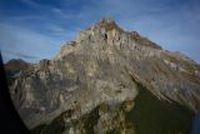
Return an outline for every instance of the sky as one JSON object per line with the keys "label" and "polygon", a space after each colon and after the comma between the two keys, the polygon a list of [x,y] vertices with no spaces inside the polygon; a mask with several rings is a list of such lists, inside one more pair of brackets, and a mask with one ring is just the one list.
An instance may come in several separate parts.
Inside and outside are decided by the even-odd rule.
{"label": "sky", "polygon": [[135,31],[155,42],[165,49],[172,51],[178,51],[190,57],[200,64],[200,0],[1,0],[0,5],[0,49],[5,63],[12,58],[20,58],[26,61],[35,63],[44,58],[51,59],[57,54],[64,43],[75,39],[76,35],[81,31],[89,27],[97,22],[103,17],[108,16],[112,16],[115,20],[117,24],[126,30],[131,31]]}

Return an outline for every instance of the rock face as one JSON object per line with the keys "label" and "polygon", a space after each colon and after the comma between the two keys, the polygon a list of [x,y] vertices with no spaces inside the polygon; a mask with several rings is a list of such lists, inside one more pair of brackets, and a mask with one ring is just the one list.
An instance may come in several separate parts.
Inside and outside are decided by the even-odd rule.
{"label": "rock face", "polygon": [[[104,18],[98,23],[79,34],[75,40],[64,45],[61,50],[55,58],[51,60],[42,60],[39,64],[31,65],[26,72],[16,78],[10,85],[10,92],[16,108],[27,126],[31,129],[38,127],[34,131],[40,133],[92,133],[137,133],[137,127],[134,127],[134,122],[127,121],[127,113],[131,113],[135,106],[135,102],[140,94],[139,88],[138,84],[143,86],[143,88],[155,97],[156,101],[174,105],[177,104],[177,107],[185,107],[192,113],[196,113],[200,111],[200,66],[189,58],[181,54],[164,50],[155,43],[135,32],[127,32],[120,28],[112,19]],[[173,133],[180,133],[178,129]],[[55,127],[52,131],[48,130]]]}

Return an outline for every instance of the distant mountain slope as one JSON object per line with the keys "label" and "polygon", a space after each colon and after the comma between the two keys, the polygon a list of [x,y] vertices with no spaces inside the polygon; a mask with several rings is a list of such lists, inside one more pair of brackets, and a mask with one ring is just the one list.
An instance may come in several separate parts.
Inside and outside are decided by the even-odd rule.
{"label": "distant mountain slope", "polygon": [[[142,118],[148,118],[151,120],[145,112],[146,110],[151,109],[150,104],[146,101],[146,97],[150,96],[152,103],[152,107],[162,111],[158,112],[158,116],[165,116],[169,115],[169,122],[180,117],[175,124],[163,123],[163,121],[168,121],[165,117],[155,119],[156,124],[166,125],[166,129],[170,129],[169,132],[177,133],[186,133],[186,129],[189,128],[190,122],[193,114],[200,111],[200,66],[188,57],[175,53],[163,50],[160,46],[135,32],[128,32],[119,27],[112,19],[104,18],[98,23],[84,31],[80,32],[75,41],[70,42],[64,45],[61,50],[55,58],[51,60],[43,60],[38,64],[32,65],[24,74],[17,77],[10,85],[10,92],[16,107],[27,125],[31,129],[43,124],[47,128],[53,128],[54,121],[61,123],[61,127],[55,128],[58,133],[89,133],[87,127],[93,133],[144,133],[140,131],[141,124],[144,128],[149,126],[143,122],[139,122],[139,127],[137,126],[138,120],[133,114],[133,121],[129,121],[125,118],[128,112],[137,115]],[[41,127],[38,131],[42,129],[43,133],[52,133],[48,130]],[[88,123],[88,119],[96,122],[88,126],[84,126]],[[136,112],[130,112],[138,109],[141,113],[144,113],[144,117]],[[145,94],[143,94],[138,83],[143,87]],[[97,111],[94,118],[92,111]],[[170,110],[165,109],[166,105]],[[144,111],[140,111],[140,106]],[[180,126],[176,124],[182,122]],[[177,129],[172,132],[171,129]],[[154,129],[156,134],[157,128]],[[145,103],[141,102],[143,99]],[[152,128],[150,131],[153,133]]]}
{"label": "distant mountain slope", "polygon": [[19,59],[13,59],[9,61],[5,64],[6,73],[9,75],[11,75],[23,70],[27,69],[31,64],[24,61],[25,60]]}
{"label": "distant mountain slope", "polygon": [[25,60],[19,59],[13,59],[9,61],[5,64],[4,65],[6,73],[6,77],[7,75],[9,85],[11,84],[14,79],[15,81],[15,77],[18,77],[20,75],[30,67],[31,67],[31,64],[24,61]]}

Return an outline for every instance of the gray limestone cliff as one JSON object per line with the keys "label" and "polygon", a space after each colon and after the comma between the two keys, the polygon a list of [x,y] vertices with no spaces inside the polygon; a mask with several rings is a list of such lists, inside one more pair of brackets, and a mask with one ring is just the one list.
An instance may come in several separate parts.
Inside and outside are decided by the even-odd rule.
{"label": "gray limestone cliff", "polygon": [[[157,110],[161,107],[166,110],[165,106],[170,109],[172,105],[174,111],[167,111],[170,112],[179,111],[179,115],[186,117],[187,110],[191,118],[193,114],[200,112],[200,66],[195,62],[189,58],[177,52],[170,52],[161,48],[160,46],[135,32],[129,32],[125,31],[121,28],[111,19],[104,18],[99,22],[84,31],[80,32],[75,40],[65,44],[55,58],[51,60],[42,60],[37,64],[31,65],[21,74],[17,76],[13,82],[9,85],[12,98],[16,108],[27,126],[31,129],[44,125],[46,129],[41,129],[40,133],[50,133],[47,128],[52,128],[52,124],[59,124],[59,128],[55,128],[55,133],[109,133],[137,133],[137,126],[135,126],[134,121],[137,123],[137,117],[134,117],[133,122],[127,120],[133,117],[126,117],[131,114],[138,115],[131,110],[138,107],[139,103],[140,95],[143,91],[151,96],[149,100],[145,104],[152,101],[160,105]],[[177,129],[177,134],[182,130]],[[180,110],[183,106],[185,110]],[[139,89],[142,84],[142,90]],[[147,97],[140,100],[146,100]],[[151,108],[155,107],[153,103]]]}

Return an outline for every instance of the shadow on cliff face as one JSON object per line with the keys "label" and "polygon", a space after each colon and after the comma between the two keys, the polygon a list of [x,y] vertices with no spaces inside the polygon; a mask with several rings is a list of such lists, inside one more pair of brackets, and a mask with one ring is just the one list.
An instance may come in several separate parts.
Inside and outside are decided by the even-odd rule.
{"label": "shadow on cliff face", "polygon": [[[192,121],[194,114],[193,112],[181,105],[160,100],[152,94],[145,88],[142,86],[138,84],[139,86],[139,94],[136,99],[135,102],[135,106],[132,110],[132,111],[127,114],[127,120],[132,121],[137,134],[187,134],[189,133],[191,129]],[[196,120],[197,120],[198,124],[195,125],[199,125],[200,117],[199,115]],[[195,130],[199,126],[194,126]],[[193,133],[196,134],[200,134],[198,133]]]}
{"label": "shadow on cliff face", "polygon": [[193,121],[192,129],[191,134],[200,134],[200,113],[198,113],[195,117]]}
{"label": "shadow on cliff face", "polygon": [[[135,130],[136,134],[188,134],[191,130],[192,122],[194,115],[194,113],[190,110],[185,107],[175,103],[171,103],[164,101],[160,100],[152,94],[145,88],[142,86],[138,84],[139,90],[139,94],[137,97],[135,101],[135,106],[130,112],[126,113],[126,122],[130,122],[133,126]],[[59,134],[64,133],[65,129],[69,129],[68,127],[64,127],[64,123],[62,122],[63,118],[62,115],[61,115],[50,124],[46,126],[42,127],[42,126],[36,128],[31,132],[36,134],[38,131],[38,129],[41,134],[51,134],[49,133]],[[84,124],[84,128],[85,132],[89,134],[94,134],[95,132],[93,130],[99,119],[98,112],[98,108],[96,108],[88,114],[83,116],[78,120],[79,124],[80,122]],[[200,134],[198,133],[199,131],[200,115],[195,117],[192,134]],[[113,131],[112,133],[114,134],[118,134],[118,131],[117,133]]]}

